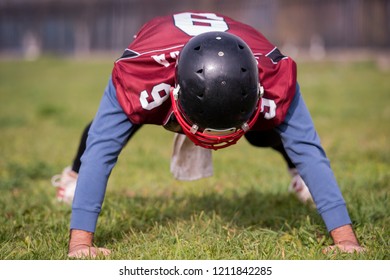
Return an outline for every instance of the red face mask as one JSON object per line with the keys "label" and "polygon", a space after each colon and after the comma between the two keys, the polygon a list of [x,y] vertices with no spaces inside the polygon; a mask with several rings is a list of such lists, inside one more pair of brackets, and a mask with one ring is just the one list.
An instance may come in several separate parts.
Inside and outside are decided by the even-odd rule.
{"label": "red face mask", "polygon": [[217,150],[237,143],[237,142],[245,133],[251,129],[256,122],[258,118],[261,111],[261,98],[259,98],[255,111],[250,119],[239,128],[231,128],[223,130],[218,130],[207,128],[202,131],[199,131],[199,127],[195,124],[191,125],[186,119],[185,115],[180,111],[178,104],[178,90],[172,87],[170,91],[170,96],[172,104],[173,111],[176,118],[183,130],[187,137],[196,145],[200,146],[204,148]]}

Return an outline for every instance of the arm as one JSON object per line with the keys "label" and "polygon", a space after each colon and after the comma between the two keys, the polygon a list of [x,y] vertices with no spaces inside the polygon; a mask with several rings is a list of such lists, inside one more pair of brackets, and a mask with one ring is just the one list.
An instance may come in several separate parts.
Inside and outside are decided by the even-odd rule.
{"label": "arm", "polygon": [[[92,249],[93,235],[104,198],[108,179],[121,151],[131,134],[133,126],[121,108],[116,98],[115,89],[110,79],[108,86],[105,91],[98,110],[88,134],[87,144],[86,149],[81,159],[82,164],[79,172],[74,200],[72,207],[72,214],[70,226],[71,230],[69,246],[69,256],[74,257],[80,255],[83,251],[86,255],[95,256],[97,247]],[[109,252],[105,248],[101,252]]]}
{"label": "arm", "polygon": [[338,246],[341,244],[349,244],[354,247],[360,248],[358,241],[352,229],[350,217],[344,200],[332,170],[328,159],[322,147],[309,112],[305,105],[300,93],[299,87],[297,84],[296,94],[284,122],[275,129],[280,133],[285,150],[297,168],[302,178],[308,186],[318,210],[335,244],[344,251],[348,251],[349,246]]}

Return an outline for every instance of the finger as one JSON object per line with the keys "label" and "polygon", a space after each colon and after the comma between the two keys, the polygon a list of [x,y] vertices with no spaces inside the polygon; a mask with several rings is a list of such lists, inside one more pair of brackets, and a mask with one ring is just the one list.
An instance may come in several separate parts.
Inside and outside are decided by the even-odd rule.
{"label": "finger", "polygon": [[97,250],[97,255],[103,254],[101,255],[107,256],[111,254],[111,250],[104,248],[93,248]]}
{"label": "finger", "polygon": [[325,254],[333,253],[334,255],[336,252],[336,246],[334,245],[330,245],[332,246],[329,246],[323,249],[322,252]]}
{"label": "finger", "polygon": [[68,257],[75,258],[83,258],[87,257],[91,258],[95,258],[100,255],[106,256],[112,253],[111,252],[109,249],[104,248],[86,247],[87,248],[83,248],[72,251],[68,253]]}
{"label": "finger", "polygon": [[359,246],[351,246],[339,245],[338,248],[342,251],[348,253],[357,253],[365,251],[363,250],[365,249]]}
{"label": "finger", "polygon": [[323,253],[328,254],[328,253],[332,253],[336,254],[337,252],[337,251],[345,253],[358,253],[366,251],[364,250],[366,249],[362,247],[357,245],[348,245],[338,244],[336,245],[332,245],[328,247],[323,250]]}

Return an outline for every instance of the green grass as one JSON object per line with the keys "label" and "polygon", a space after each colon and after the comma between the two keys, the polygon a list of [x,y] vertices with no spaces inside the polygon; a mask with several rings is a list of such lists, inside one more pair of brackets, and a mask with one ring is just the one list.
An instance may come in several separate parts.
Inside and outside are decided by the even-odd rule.
{"label": "green grass", "polygon": [[[124,150],[111,177],[96,234],[96,245],[112,248],[113,254],[107,259],[360,259],[390,259],[390,211],[389,207],[390,173],[390,94],[389,71],[379,70],[373,61],[344,63],[322,62],[299,64],[299,79],[302,91],[347,203],[359,240],[369,250],[362,254],[325,255],[320,251],[332,242],[317,211],[299,203],[287,190],[289,177],[281,157],[269,149],[255,149],[243,140],[231,148],[214,153],[214,177],[194,182],[180,182],[173,179],[169,171],[169,164],[172,147],[172,134],[157,126],[147,126],[140,130]],[[50,183],[51,176],[61,171],[73,158],[83,128],[94,115],[113,65],[111,60],[82,61],[47,58],[33,62],[13,61],[0,61],[0,68],[0,260],[38,259],[66,259],[70,207],[56,203],[55,190]]]}

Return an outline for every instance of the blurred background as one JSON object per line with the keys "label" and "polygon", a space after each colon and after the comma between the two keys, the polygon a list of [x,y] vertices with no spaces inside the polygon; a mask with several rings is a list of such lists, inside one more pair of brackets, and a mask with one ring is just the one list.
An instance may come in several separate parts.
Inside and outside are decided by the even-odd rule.
{"label": "blurred background", "polygon": [[72,56],[85,56],[99,54],[114,54],[118,56],[129,43],[138,29],[147,21],[156,16],[187,10],[214,12],[219,12],[253,26],[259,30],[290,57],[321,59],[332,53],[340,53],[359,56],[364,54],[379,55],[386,61],[390,45],[390,0],[239,0],[182,0],[178,1],[166,0],[0,0],[0,57],[22,57],[26,59],[35,59],[44,54],[50,54]]}
{"label": "blurred background", "polygon": [[0,0],[0,260],[67,259],[67,246],[69,231],[70,207],[58,204],[55,198],[56,189],[51,186],[50,179],[71,163],[84,127],[94,116],[114,63],[133,39],[134,35],[145,22],[157,16],[186,11],[219,12],[257,28],[284,53],[298,62],[301,90],[349,207],[357,235],[368,250],[364,255],[322,255],[321,248],[331,244],[319,215],[292,198],[287,189],[290,179],[279,155],[267,149],[254,149],[243,139],[231,148],[213,153],[215,176],[200,181],[178,182],[169,173],[172,133],[152,125],[142,128],[123,151],[110,179],[103,213],[99,219],[98,239],[101,245],[116,252],[112,259],[298,259],[345,259],[390,260],[390,20],[390,0],[112,0]]}

